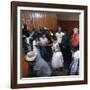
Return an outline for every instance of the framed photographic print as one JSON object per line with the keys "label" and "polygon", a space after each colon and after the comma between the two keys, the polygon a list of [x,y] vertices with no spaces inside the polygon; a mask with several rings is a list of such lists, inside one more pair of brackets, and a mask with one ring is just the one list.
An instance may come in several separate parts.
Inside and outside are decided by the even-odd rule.
{"label": "framed photographic print", "polygon": [[54,4],[44,3],[21,2],[16,2],[14,1],[12,2],[11,3],[11,88],[26,88],[35,87],[56,86],[84,84],[87,84],[87,6],[77,5]]}

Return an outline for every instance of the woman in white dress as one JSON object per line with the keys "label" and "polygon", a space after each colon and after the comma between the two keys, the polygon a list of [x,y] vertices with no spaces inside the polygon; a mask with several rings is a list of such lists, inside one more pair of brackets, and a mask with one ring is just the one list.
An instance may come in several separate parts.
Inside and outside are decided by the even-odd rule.
{"label": "woman in white dress", "polygon": [[79,73],[79,66],[80,54],[80,50],[76,50],[73,54],[73,60],[70,66],[70,75],[78,75]]}
{"label": "woman in white dress", "polygon": [[56,39],[55,37],[54,39],[52,49],[53,53],[52,60],[51,64],[53,69],[56,69],[63,68],[63,64],[64,60],[63,62],[63,56],[60,50],[59,44]]}

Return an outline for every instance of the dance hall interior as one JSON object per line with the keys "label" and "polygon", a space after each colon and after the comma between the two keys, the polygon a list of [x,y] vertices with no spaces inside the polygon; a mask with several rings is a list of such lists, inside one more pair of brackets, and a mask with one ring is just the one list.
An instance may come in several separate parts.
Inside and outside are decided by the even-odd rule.
{"label": "dance hall interior", "polygon": [[[21,54],[22,58],[21,63],[21,67],[22,77],[38,77],[38,76],[42,77],[46,75],[46,77],[49,76],[60,76],[71,75],[72,72],[70,66],[73,60],[73,55],[72,55],[75,50],[79,45],[77,43],[78,43],[78,39],[76,44],[73,45],[76,45],[75,47],[73,46],[71,40],[72,42],[73,30],[77,28],[79,33],[79,13],[67,12],[58,12],[40,11],[35,11],[25,10],[21,10],[20,13],[20,25],[22,37],[22,50]],[[40,70],[43,72],[38,75],[35,71],[32,75],[33,70],[31,70],[31,63],[33,62],[28,61],[26,57],[28,53],[28,52],[33,51],[34,47],[33,44],[34,46],[33,42],[38,36],[40,37],[39,39],[42,40],[37,46],[39,48],[39,52],[41,57],[45,62],[42,62],[41,60],[41,64],[42,64],[46,63],[44,64],[48,67],[45,67],[46,68],[46,72],[50,72],[50,74],[44,73],[44,69]],[[58,61],[56,61],[57,63],[55,64],[55,60],[54,59],[56,54],[54,49],[52,49],[54,44],[52,43],[57,39],[59,38],[56,33],[57,33],[59,28],[63,34],[61,36],[61,42],[57,42],[59,43],[59,48],[61,48],[56,51],[60,52],[61,57],[63,57],[63,61],[59,62],[58,62],[59,56],[56,60]],[[46,33],[46,37],[48,41],[47,40],[47,44],[46,44],[43,42],[45,45],[46,46],[42,46],[42,42],[43,41],[42,38],[44,33]],[[67,32],[70,37],[68,38],[70,39],[65,38],[65,36],[64,36]],[[78,69],[76,73],[76,70],[74,74],[77,75]],[[58,63],[62,63],[61,65],[57,65],[57,64]],[[70,49],[69,49],[66,47],[69,45]],[[66,53],[65,51],[65,47],[68,49],[66,49]],[[33,58],[33,55],[30,56]],[[71,60],[69,60],[70,58],[71,56]],[[35,35],[32,34],[35,33]],[[35,68],[35,66],[32,67]],[[48,31],[48,35],[47,33]],[[54,41],[53,39],[54,37]],[[31,38],[31,42],[30,40]],[[67,45],[65,46],[63,45]],[[68,54],[69,53],[71,54]],[[48,66],[47,65],[48,63]],[[55,66],[56,65],[58,66]]]}

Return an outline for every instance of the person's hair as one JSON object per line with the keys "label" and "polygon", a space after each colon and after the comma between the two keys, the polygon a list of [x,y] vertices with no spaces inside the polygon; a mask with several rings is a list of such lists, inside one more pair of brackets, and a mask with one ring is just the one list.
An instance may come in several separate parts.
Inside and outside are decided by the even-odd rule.
{"label": "person's hair", "polygon": [[54,39],[52,40],[57,40],[56,36],[51,37]]}
{"label": "person's hair", "polygon": [[31,32],[27,31],[25,33],[26,37],[29,37],[30,33]]}
{"label": "person's hair", "polygon": [[27,25],[25,24],[22,25],[24,26],[23,29],[27,31]]}
{"label": "person's hair", "polygon": [[66,33],[66,35],[69,35],[69,31],[70,30],[66,29],[65,28],[64,33]]}
{"label": "person's hair", "polygon": [[74,52],[78,50],[79,50],[79,45],[73,48]]}
{"label": "person's hair", "polygon": [[34,39],[34,40],[38,39],[39,41],[40,36],[37,35]]}
{"label": "person's hair", "polygon": [[75,29],[77,29],[78,34],[79,32],[79,28],[74,28],[73,29],[73,33]]}

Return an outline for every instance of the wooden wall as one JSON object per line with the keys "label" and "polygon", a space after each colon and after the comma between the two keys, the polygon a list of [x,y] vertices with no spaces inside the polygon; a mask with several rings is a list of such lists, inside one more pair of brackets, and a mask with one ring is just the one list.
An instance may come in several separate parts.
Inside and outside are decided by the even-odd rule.
{"label": "wooden wall", "polygon": [[56,30],[57,26],[57,17],[55,13],[50,13],[46,12],[48,13],[44,12],[34,12],[26,11],[28,12],[25,11],[21,12],[21,23],[25,22],[27,25],[28,30],[31,31],[32,31],[33,26],[35,28],[46,27],[53,30],[54,32]]}
{"label": "wooden wall", "polygon": [[79,21],[66,20],[58,20],[58,26],[61,26],[62,27],[62,31],[68,30],[70,34],[71,33],[72,33],[73,28],[76,28],[74,27],[79,28]]}

